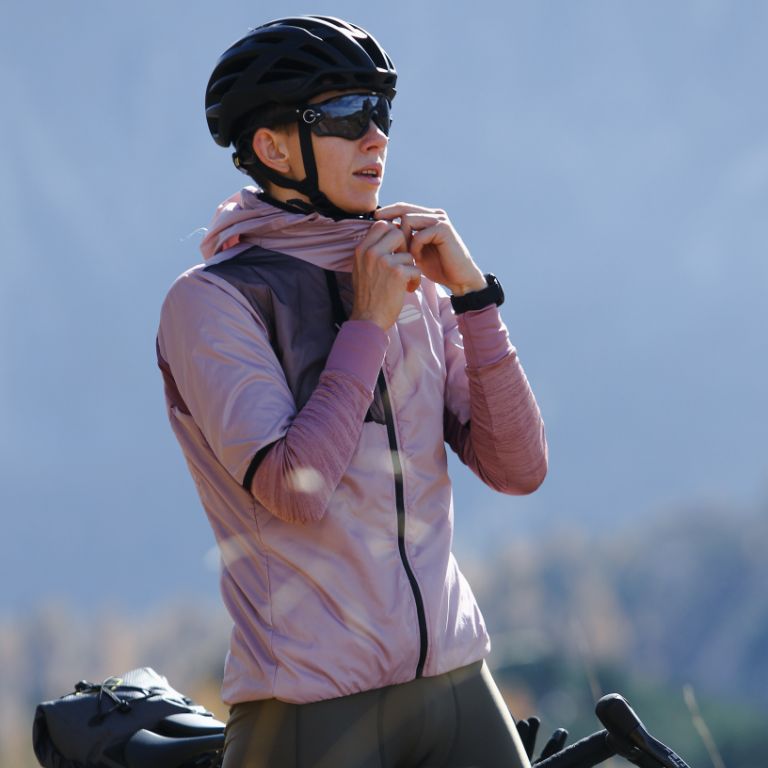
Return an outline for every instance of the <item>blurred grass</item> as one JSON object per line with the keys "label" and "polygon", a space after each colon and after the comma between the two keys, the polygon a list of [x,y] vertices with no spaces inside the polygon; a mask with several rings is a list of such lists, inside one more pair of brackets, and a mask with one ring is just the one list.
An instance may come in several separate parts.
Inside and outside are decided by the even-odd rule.
{"label": "blurred grass", "polygon": [[[595,698],[589,678],[593,676],[600,685],[599,695],[615,692],[625,697],[651,733],[665,743],[694,768],[712,765],[712,761],[695,727],[685,701],[682,687],[648,679],[637,678],[615,665],[599,665],[590,673],[584,665],[561,656],[548,655],[525,663],[506,663],[495,668],[494,674],[511,707],[526,703],[530,709],[513,711],[515,717],[540,716],[542,723],[539,748],[556,728],[563,727],[569,731],[569,744],[602,728],[594,713]],[[766,731],[767,711],[747,702],[719,696],[697,695],[701,712],[727,768],[752,768],[764,764],[768,746]],[[625,761],[615,759],[615,765],[626,765]]]}

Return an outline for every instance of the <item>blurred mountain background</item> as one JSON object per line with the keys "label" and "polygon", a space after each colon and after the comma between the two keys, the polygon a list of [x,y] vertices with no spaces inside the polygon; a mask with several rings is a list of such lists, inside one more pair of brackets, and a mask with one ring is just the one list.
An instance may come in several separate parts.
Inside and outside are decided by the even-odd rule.
{"label": "blurred mountain background", "polygon": [[64,693],[81,677],[96,679],[147,663],[225,716],[215,698],[229,625],[217,600],[217,557],[206,521],[166,420],[153,346],[159,307],[175,275],[198,261],[200,234],[217,204],[245,181],[207,134],[202,107],[205,84],[218,55],[250,26],[294,12],[340,15],[373,31],[401,71],[382,203],[404,200],[446,208],[482,268],[500,275],[509,298],[502,310],[547,422],[552,470],[542,490],[525,499],[497,496],[454,462],[457,552],[478,593],[495,640],[494,662],[516,713],[544,712],[546,724],[594,730],[585,702],[612,683],[639,693],[643,718],[693,763],[679,742],[701,749],[687,713],[671,716],[665,706],[682,706],[682,685],[693,684],[730,768],[759,765],[757,739],[768,710],[767,459],[768,103],[761,93],[768,64],[768,6],[758,2],[493,2],[443,4],[430,0],[365,7],[353,2],[163,3],[84,0],[73,4],[6,4],[0,11],[0,208],[4,268],[0,288],[0,502],[3,526],[0,566],[0,766],[27,766],[33,704]]}

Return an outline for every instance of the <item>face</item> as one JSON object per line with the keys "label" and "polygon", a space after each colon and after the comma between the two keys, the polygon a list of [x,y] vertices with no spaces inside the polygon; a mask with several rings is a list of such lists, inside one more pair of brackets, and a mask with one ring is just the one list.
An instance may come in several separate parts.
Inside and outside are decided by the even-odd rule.
{"label": "face", "polygon": [[[384,172],[388,140],[387,136],[371,121],[365,134],[358,139],[352,140],[334,136],[311,136],[317,169],[320,189],[335,206],[351,214],[361,214],[375,210],[378,205],[379,194]],[[301,179],[305,177],[298,130],[282,132],[289,158],[292,178]],[[279,199],[287,200],[301,196],[294,191],[274,186],[269,192]],[[313,98],[310,103],[318,103],[350,91],[330,91]]]}
{"label": "face", "polygon": [[374,211],[378,205],[379,193],[383,179],[388,139],[372,121],[368,130],[360,139],[352,140],[332,136],[322,137],[312,136],[320,189],[340,210],[356,214]]}

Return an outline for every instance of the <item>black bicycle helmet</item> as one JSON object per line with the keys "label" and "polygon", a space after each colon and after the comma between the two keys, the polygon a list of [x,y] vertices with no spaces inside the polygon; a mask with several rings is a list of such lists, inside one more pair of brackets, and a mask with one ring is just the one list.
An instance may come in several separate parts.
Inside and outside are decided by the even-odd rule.
{"label": "black bicycle helmet", "polygon": [[[235,143],[259,109],[275,105],[300,106],[324,91],[363,88],[384,94],[390,101],[394,98],[397,73],[390,58],[374,38],[361,28],[337,18],[324,16],[299,16],[274,20],[254,29],[227,49],[217,62],[206,89],[206,118],[211,135],[218,144],[225,147]],[[337,210],[319,190],[309,127],[297,118],[306,176],[301,182],[280,176],[253,157],[247,159],[265,176],[280,186],[294,189],[308,196],[316,209],[324,212]],[[236,166],[247,171],[236,152],[233,156]]]}

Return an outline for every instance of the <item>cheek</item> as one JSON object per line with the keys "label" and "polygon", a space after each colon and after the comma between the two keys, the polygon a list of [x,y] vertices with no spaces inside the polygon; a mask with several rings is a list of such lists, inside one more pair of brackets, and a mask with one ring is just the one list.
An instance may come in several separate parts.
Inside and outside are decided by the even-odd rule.
{"label": "cheek", "polygon": [[[343,192],[351,182],[351,177],[353,161],[352,154],[348,150],[345,140],[334,137],[328,137],[331,141],[324,147],[321,155],[316,155],[316,159],[320,181],[326,192],[332,191]],[[339,146],[335,146],[336,142],[345,142]]]}
{"label": "cheek", "polygon": [[330,151],[326,145],[321,152],[315,151],[315,161],[319,177],[321,181],[324,185],[335,185],[342,171],[343,165],[335,152]]}

